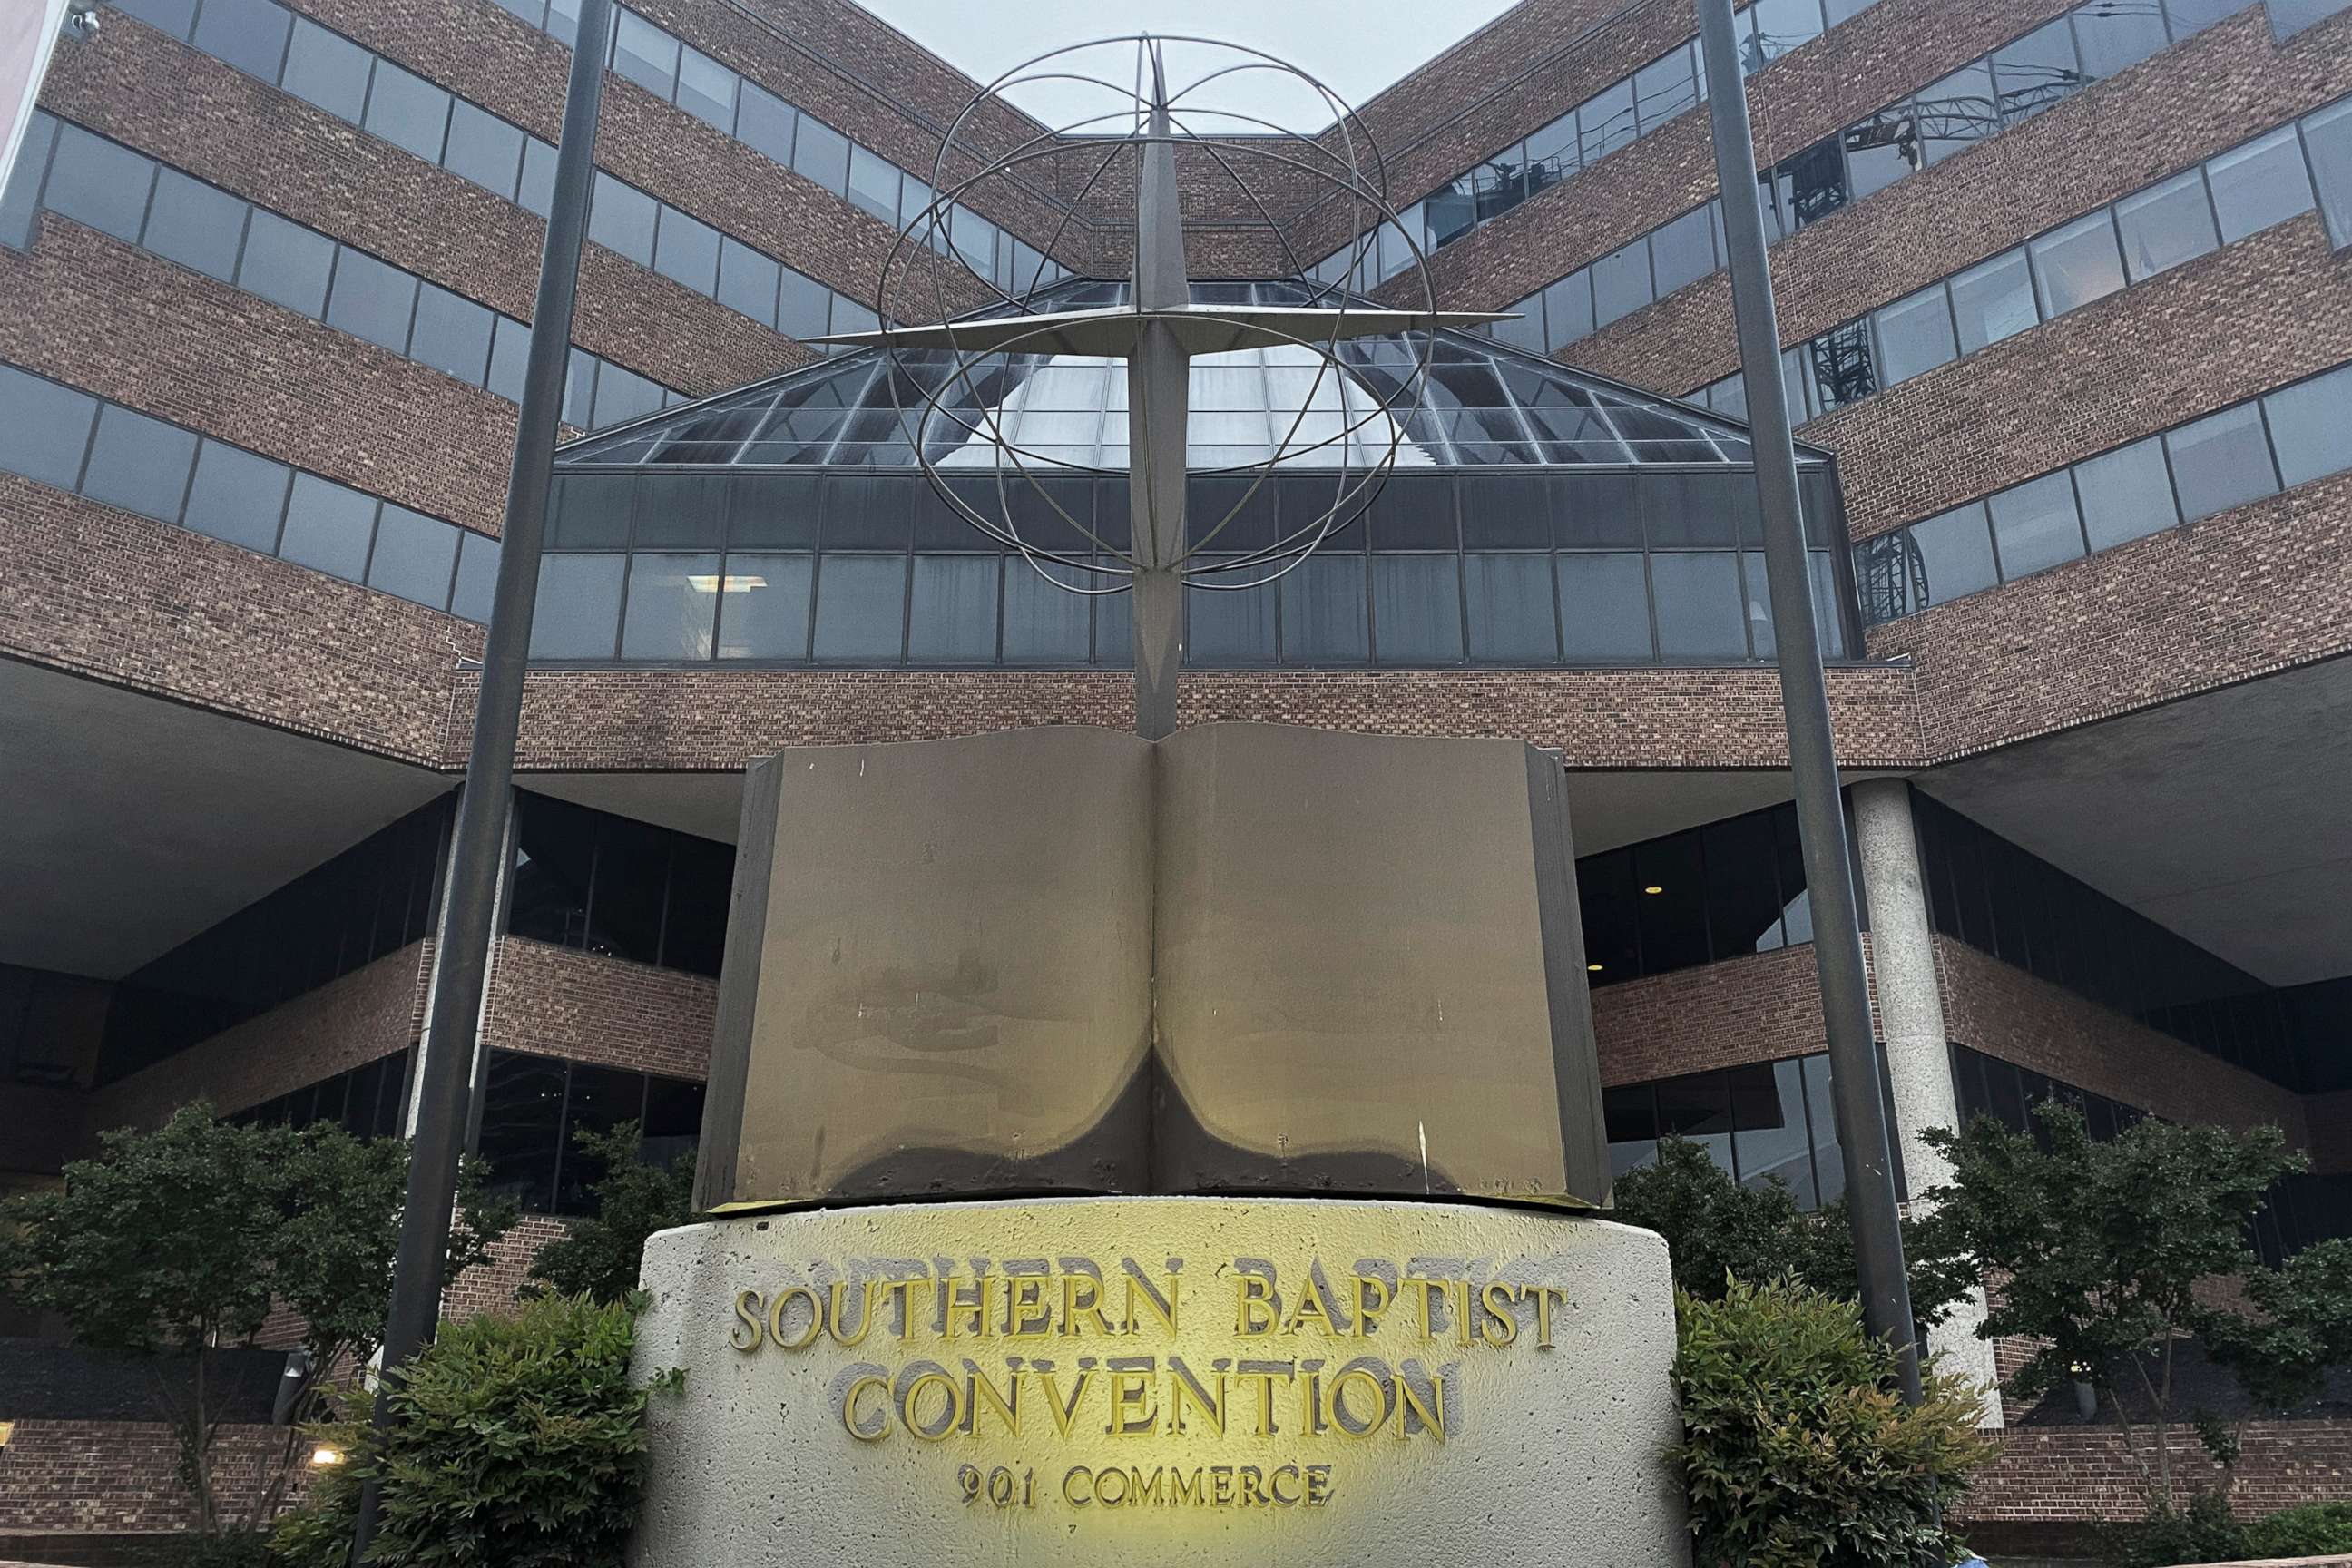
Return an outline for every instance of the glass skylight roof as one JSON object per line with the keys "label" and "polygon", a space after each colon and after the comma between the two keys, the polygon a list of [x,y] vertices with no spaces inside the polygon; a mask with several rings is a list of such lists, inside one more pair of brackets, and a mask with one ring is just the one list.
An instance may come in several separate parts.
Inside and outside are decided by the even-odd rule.
{"label": "glass skylight roof", "polygon": [[[1420,336],[1360,339],[1338,345],[1339,376],[1307,348],[1265,348],[1196,357],[1192,370],[1188,463],[1197,473],[1261,465],[1280,447],[1284,470],[1371,466],[1388,448],[1394,417],[1403,427],[1399,469],[1508,465],[1616,466],[1746,464],[1752,458],[1745,428],[1725,417],[1564,366],[1468,332],[1438,331],[1421,406],[1407,408],[1398,392],[1423,352]],[[955,356],[946,351],[908,351],[895,400],[883,352],[868,348],[620,426],[566,447],[557,460],[565,470],[639,466],[915,468],[908,436],[921,417],[923,392],[950,379]],[[1124,469],[1128,463],[1126,370],[1119,362],[1087,356],[1012,353],[975,361],[924,430],[932,460],[947,467],[996,468],[995,420],[1033,471]],[[1194,283],[1196,304],[1311,305],[1334,299],[1328,289],[1291,281]],[[1028,309],[1057,311],[1124,302],[1126,283],[1072,279],[1031,296]],[[1801,447],[1800,461],[1825,461],[1825,455]]]}

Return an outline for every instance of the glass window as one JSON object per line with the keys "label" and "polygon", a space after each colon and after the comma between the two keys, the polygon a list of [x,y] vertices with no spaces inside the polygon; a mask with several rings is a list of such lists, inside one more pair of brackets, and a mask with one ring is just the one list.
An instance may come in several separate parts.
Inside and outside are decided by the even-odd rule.
{"label": "glass window", "polygon": [[1822,413],[1831,411],[1876,393],[1882,384],[1866,323],[1858,321],[1820,335],[1801,347],[1811,374],[1805,377],[1811,405]]}
{"label": "glass window", "polygon": [[195,0],[113,0],[117,8],[177,38],[185,39],[194,22]]}
{"label": "glass window", "polygon": [[481,385],[487,376],[494,319],[488,309],[426,282],[421,286],[410,350],[412,357],[473,384]]}
{"label": "glass window", "polygon": [[396,352],[404,353],[420,280],[414,276],[347,247],[339,247],[333,281],[325,319],[329,323]]}
{"label": "glass window", "polygon": [[830,289],[789,268],[781,269],[780,299],[775,320],[777,328],[788,335],[805,339],[824,335],[828,331],[832,297]]}
{"label": "glass window", "polygon": [[2061,16],[2031,34],[2000,49],[1991,58],[2003,121],[2012,123],[2032,117],[2080,89],[2084,80],[2067,17]]}
{"label": "glass window", "polygon": [[[2189,37],[2247,7],[2253,0],[2164,0],[2164,8],[2171,24],[2172,37],[2176,42]],[[2332,8],[2340,8],[2340,0],[2321,0]]]}
{"label": "glass window", "polygon": [[1518,301],[1508,307],[1517,319],[1495,321],[1490,329],[1497,342],[1539,353],[1545,352],[1549,345],[1544,327],[1541,293]]}
{"label": "glass window", "polygon": [[840,195],[846,189],[850,145],[847,139],[829,126],[809,116],[800,116],[792,163],[793,169],[826,189]]}
{"label": "glass window", "polygon": [[597,378],[593,422],[597,428],[616,424],[658,410],[662,404],[662,388],[656,383],[608,362],[600,365]]}
{"label": "glass window", "polygon": [[2338,247],[2352,242],[2352,100],[2313,113],[2301,122],[2319,198],[2333,237]]}
{"label": "glass window", "polygon": [[57,146],[42,202],[49,209],[133,244],[139,240],[155,167],[151,160],[70,124],[60,122]]}
{"label": "glass window", "polygon": [[639,552],[630,557],[620,657],[632,659],[702,660],[711,657],[714,624],[720,595],[719,557],[715,553]]}
{"label": "glass window", "polygon": [[1649,659],[1654,656],[1648,589],[1643,555],[1638,552],[1563,552],[1557,557],[1560,622],[1568,661],[1599,663]]}
{"label": "glass window", "polygon": [[900,170],[861,145],[851,145],[847,193],[850,201],[886,223],[898,223]]}
{"label": "glass window", "polygon": [[762,323],[774,325],[781,268],[778,262],[729,237],[721,236],[716,297],[720,302]]}
{"label": "glass window", "polygon": [[1989,503],[2003,579],[2012,580],[2082,556],[2085,552],[2069,475],[2063,471],[2032,480],[1991,497]]}
{"label": "glass window", "polygon": [[2295,130],[2290,125],[2210,161],[2206,167],[2220,223],[2221,239],[2226,244],[2313,208],[2314,201],[2310,179]]}
{"label": "glass window", "polygon": [[1479,662],[1549,664],[1558,661],[1558,640],[1554,619],[1554,586],[1551,557],[1543,553],[1474,553],[1466,556],[1467,619],[1471,658]]}
{"label": "glass window", "polygon": [[1756,27],[1755,58],[1758,66],[1776,58],[1820,37],[1823,29],[1820,0],[1756,0],[1750,11]]}
{"label": "glass window", "polygon": [[1883,309],[1876,315],[1883,381],[1888,384],[1902,382],[1948,362],[1957,356],[1953,321],[1944,285],[1937,284]]}
{"label": "glass window", "polygon": [[677,85],[680,41],[630,10],[619,9],[615,20],[613,68],[618,75],[635,82],[666,101],[673,98]]}
{"label": "glass window", "polygon": [[2137,282],[2213,250],[2217,244],[2212,209],[2208,201],[2201,172],[2191,170],[2148,190],[2121,200],[2116,208],[2125,258],[2131,281]]}
{"label": "glass window", "polygon": [[1184,594],[1188,627],[1187,659],[1202,667],[1262,667],[1275,663],[1276,588],[1267,585],[1223,592],[1195,585]]}
{"label": "glass window", "polygon": [[223,280],[233,280],[247,209],[245,202],[171,169],[159,167],[152,210],[146,226],[145,247],[169,258]]}
{"label": "glass window", "polygon": [[2284,485],[2293,486],[2352,466],[2352,371],[2337,370],[2266,397],[2263,402]]}
{"label": "glass window", "polygon": [[1380,662],[1458,664],[1463,658],[1459,558],[1450,553],[1439,555],[1376,555],[1372,556],[1373,634]]}
{"label": "glass window", "polygon": [[1686,43],[1636,72],[1633,84],[1636,112],[1644,133],[1697,104],[1700,94],[1695,72],[1693,47]]}
{"label": "glass window", "polygon": [[654,198],[600,172],[596,174],[590,215],[589,237],[645,266],[652,265],[658,205]]}
{"label": "glass window", "polygon": [[2090,549],[2095,552],[2174,525],[2179,520],[2161,442],[2153,437],[2083,462],[2075,467],[2076,487]]}
{"label": "glass window", "polygon": [[544,218],[551,211],[554,180],[556,151],[552,144],[534,136],[526,136],[523,148],[521,176],[515,199],[524,208]]}
{"label": "glass window", "polygon": [[1886,109],[1843,132],[1852,200],[1858,200],[1903,178],[1919,166],[1920,155],[1916,125],[1907,104]]}
{"label": "glass window", "polygon": [[[994,555],[918,556],[914,559],[908,637],[910,661],[918,663],[987,663],[996,658],[1000,558]],[[1271,663],[1272,645],[1269,636],[1265,650],[1266,661]]]}
{"label": "glass window", "polygon": [[453,101],[451,125],[445,167],[499,195],[511,197],[517,192],[525,136],[518,128],[461,100]]}
{"label": "glass window", "polygon": [[236,281],[239,287],[313,318],[322,316],[337,246],[326,237],[290,224],[270,213],[257,209],[252,213]]}
{"label": "glass window", "polygon": [[525,323],[499,315],[495,320],[489,368],[486,385],[493,394],[511,401],[520,401],[527,365],[530,329]]}
{"label": "glass window", "polygon": [[36,111],[26,127],[26,134],[16,163],[0,190],[0,243],[21,248],[30,243],[38,208],[37,198],[60,123],[49,114]]}
{"label": "glass window", "polygon": [[2029,245],[2044,318],[2058,316],[2123,288],[2124,277],[2111,214],[2103,209],[2034,240]]}
{"label": "glass window", "polygon": [[679,62],[676,100],[677,106],[727,135],[734,130],[736,96],[740,79],[736,72],[688,46],[684,46]]}
{"label": "glass window", "polygon": [[1708,963],[1710,956],[1706,900],[1700,834],[1681,833],[1633,846],[1633,882],[1639,895],[1636,909],[1643,972],[1652,974]]}
{"label": "glass window", "polygon": [[824,558],[818,576],[814,652],[816,658],[865,663],[898,663],[906,627],[907,556],[830,555]]}
{"label": "glass window", "polygon": [[533,658],[608,659],[614,657],[621,609],[624,573],[628,558],[621,554],[551,554],[542,561],[531,632],[530,656]]}
{"label": "glass window", "polygon": [[277,81],[292,19],[288,11],[268,0],[207,0],[201,10],[192,41],[197,48],[263,80]]}
{"label": "glass window", "polygon": [[1362,556],[1342,548],[1314,554],[1279,580],[1285,662],[1293,666],[1361,663],[1369,658],[1365,562]]}
{"label": "glass window", "polygon": [[1662,658],[1743,658],[1749,653],[1744,631],[1745,614],[1737,556],[1729,552],[1654,552],[1649,563],[1655,601],[1660,651]]}
{"label": "glass window", "polygon": [[1728,1072],[1734,1148],[1738,1178],[1744,1185],[1759,1186],[1777,1181],[1788,1187],[1800,1206],[1811,1210],[1818,1205],[1818,1189],[1813,1175],[1801,1064],[1794,1059],[1739,1067]]}
{"label": "glass window", "polygon": [[263,553],[275,553],[292,472],[286,466],[206,438],[202,442],[184,518],[184,527]]}
{"label": "glass window", "polygon": [[2220,412],[2166,435],[2183,518],[2190,522],[2276,491],[2278,486],[2258,408],[2250,405]]}
{"label": "glass window", "polygon": [[728,478],[705,474],[648,474],[638,480],[635,509],[634,542],[637,548],[718,549],[724,538],[726,508],[731,486]]}
{"label": "glass window", "polygon": [[2159,6],[2152,5],[2094,5],[2076,6],[2073,14],[2084,71],[2093,79],[2109,77],[2162,50],[2169,42]]}
{"label": "glass window", "polygon": [[1711,208],[1702,207],[1661,226],[1650,237],[1656,295],[1662,298],[1713,272],[1717,267]]}
{"label": "glass window", "polygon": [[1604,326],[1648,304],[1653,298],[1647,244],[1638,240],[1594,262],[1591,268],[1594,295],[1594,312],[1597,324]]}
{"label": "glass window", "polygon": [[[1003,586],[1003,658],[1009,663],[1083,665],[1087,656],[1091,600],[1049,582],[1024,561],[1015,557],[1006,562]],[[1108,586],[1109,580],[1077,576],[1080,586]],[[1046,567],[1069,581],[1073,575],[1063,568]]]}
{"label": "glass window", "polygon": [[490,617],[499,556],[499,542],[483,535],[461,530],[461,545],[450,607],[453,614],[478,623],[487,623]]}
{"label": "glass window", "polygon": [[631,517],[638,481],[633,476],[584,474],[561,477],[555,481],[547,526],[547,544],[550,549],[624,549],[629,543]]}
{"label": "glass window", "polygon": [[2003,253],[1952,279],[1949,291],[1958,327],[1958,344],[1960,353],[1969,353],[2036,325],[2041,321],[2032,289],[2031,265],[2022,248]]}
{"label": "glass window", "polygon": [[350,122],[358,123],[363,112],[373,57],[358,45],[302,17],[296,17],[280,86],[286,90]]}
{"label": "glass window", "polygon": [[1843,1152],[1838,1138],[1827,1055],[1823,1054],[1806,1057],[1801,1060],[1821,1203],[1834,1203],[1843,1193]]}
{"label": "glass window", "polygon": [[543,1212],[552,1202],[554,1175],[562,1143],[565,1068],[563,1062],[494,1050],[486,1075],[478,1143],[479,1155],[489,1167],[492,1190],[515,1196],[527,1207]]}
{"label": "glass window", "polygon": [[1916,553],[1919,605],[1940,604],[1991,586],[1998,582],[1986,510],[1982,502],[1973,502],[1913,525],[1907,531]]}
{"label": "glass window", "polygon": [[1921,92],[1915,105],[1925,163],[1932,164],[1962,151],[1997,132],[2001,125],[1989,62],[1977,62],[1963,68]]}
{"label": "glass window", "polygon": [[814,563],[810,556],[734,552],[727,556],[718,646],[719,658],[799,659],[806,657],[809,631],[809,601]]}
{"label": "glass window", "polygon": [[81,490],[100,501],[165,521],[178,521],[198,438],[192,433],[110,404],[101,407]]}
{"label": "glass window", "polygon": [[1547,287],[1543,294],[1549,338],[1551,347],[1558,348],[1589,336],[1594,329],[1593,305],[1589,268],[1580,268]]}
{"label": "glass window", "polygon": [[374,498],[310,474],[296,472],[278,552],[284,558],[356,583],[363,579],[378,502]]}
{"label": "glass window", "polygon": [[[2346,8],[2346,0],[2268,0],[2267,8],[2276,37],[2284,39]],[[2170,0],[2177,7],[2182,0]],[[2228,9],[2236,10],[2240,5],[2231,5]],[[2218,0],[2206,0],[2210,5]]]}
{"label": "glass window", "polygon": [[715,295],[719,256],[719,237],[718,231],[675,208],[663,205],[659,210],[655,269],[702,295]]}
{"label": "glass window", "polygon": [[741,87],[735,136],[782,166],[791,164],[794,128],[798,117],[796,110],[752,82],[745,81]]}
{"label": "glass window", "polygon": [[1771,170],[1774,198],[1783,228],[1790,232],[1818,221],[1843,206],[1851,198],[1841,138],[1833,136],[1784,160]]}
{"label": "glass window", "polygon": [[388,502],[382,509],[367,574],[367,585],[436,609],[446,605],[457,554],[459,531],[446,523]]}
{"label": "glass window", "polygon": [[452,96],[439,87],[388,61],[380,59],[375,69],[364,121],[365,129],[429,161],[438,163],[445,146]]}
{"label": "glass window", "polygon": [[1633,106],[1633,83],[1630,79],[1617,81],[1578,107],[1581,161],[1588,165],[1635,139],[1638,131]]}

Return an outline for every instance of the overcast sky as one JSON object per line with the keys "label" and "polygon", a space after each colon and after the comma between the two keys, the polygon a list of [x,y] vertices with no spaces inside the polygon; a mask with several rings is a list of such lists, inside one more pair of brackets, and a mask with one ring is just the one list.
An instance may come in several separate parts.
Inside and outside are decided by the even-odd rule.
{"label": "overcast sky", "polygon": [[[1509,0],[859,0],[866,8],[978,80],[986,81],[1032,56],[1066,45],[1139,31],[1212,37],[1259,48],[1314,74],[1348,102],[1358,105],[1508,7]],[[1331,118],[1310,90],[1268,74],[1256,74],[1221,80],[1210,106],[1259,116],[1297,131],[1320,130]],[[1008,95],[1049,125],[1104,112],[1111,106],[1082,88],[1041,83]],[[1121,61],[1097,52],[1087,69],[1127,79],[1134,69],[1131,48]],[[1195,56],[1171,47],[1171,88],[1181,86]],[[1204,115],[1193,129],[1213,133],[1247,129],[1242,123]]]}

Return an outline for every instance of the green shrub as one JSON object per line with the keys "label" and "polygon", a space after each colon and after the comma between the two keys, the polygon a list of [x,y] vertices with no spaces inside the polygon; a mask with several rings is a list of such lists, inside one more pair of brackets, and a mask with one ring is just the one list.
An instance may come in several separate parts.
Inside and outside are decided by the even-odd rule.
{"label": "green shrub", "polygon": [[2301,1558],[2352,1552],[2352,1503],[2313,1504],[2288,1510],[2246,1523],[2233,1519],[2223,1493],[2210,1489],[2194,1495],[2186,1508],[2173,1512],[2158,1511],[2144,1521],[2113,1531],[2106,1548],[2120,1568],[2168,1568],[2174,1564]]}
{"label": "green shrub", "polygon": [[380,1454],[361,1439],[356,1423],[321,1429],[319,1440],[355,1456],[352,1462],[321,1474],[305,1507],[279,1524],[275,1550],[292,1568],[344,1568],[360,1483],[372,1473],[382,1478],[382,1522],[366,1561],[372,1568],[425,1563],[515,1568],[617,1568],[635,1513],[646,1463],[645,1391],[628,1381],[635,1323],[629,1305],[549,1296],[525,1304],[510,1314],[488,1314],[443,1327],[437,1340],[394,1390],[398,1423]]}
{"label": "green shrub", "polygon": [[533,1255],[530,1290],[588,1296],[601,1301],[621,1300],[637,1289],[644,1241],[655,1232],[689,1224],[695,1217],[691,1199],[694,1162],[690,1150],[666,1164],[645,1162],[639,1122],[628,1121],[603,1133],[584,1125],[573,1131],[583,1158],[602,1167],[602,1173],[589,1185],[595,1209]]}
{"label": "green shrub", "polygon": [[1992,1457],[1992,1446],[1974,1429],[1982,1414],[1982,1399],[1963,1379],[1930,1372],[1923,1404],[1906,1407],[1895,1389],[1895,1359],[1889,1347],[1867,1334],[1855,1304],[1783,1279],[1753,1287],[1734,1279],[1717,1302],[1677,1292],[1679,1349],[1675,1369],[1686,1435],[1669,1455],[1685,1477],[1697,1562],[1739,1568],[1866,1568],[1956,1561],[1962,1552],[1939,1521],[1974,1468]]}
{"label": "green shrub", "polygon": [[2352,1501],[2305,1505],[2275,1513],[2245,1527],[2247,1557],[2281,1559],[2352,1553]]}

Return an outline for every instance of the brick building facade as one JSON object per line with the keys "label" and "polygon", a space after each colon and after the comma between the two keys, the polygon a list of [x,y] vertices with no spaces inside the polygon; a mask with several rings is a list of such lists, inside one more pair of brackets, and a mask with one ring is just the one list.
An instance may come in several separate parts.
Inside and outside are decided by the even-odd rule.
{"label": "brick building facade", "polygon": [[[2352,18],[2316,0],[2150,0],[2137,23],[2060,0],[1761,0],[1746,50],[1801,436],[1834,470],[1845,531],[1830,597],[1848,645],[1828,673],[1841,761],[1924,882],[1932,968],[1878,979],[1930,994],[1946,1048],[1894,1063],[1900,1132],[2054,1093],[2175,1120],[2278,1124],[2312,1154],[2266,1243],[2281,1250],[2352,1229],[2352,920],[2341,897],[2352,615]],[[559,128],[567,24],[544,0],[112,0],[97,36],[61,43],[0,230],[0,856],[17,894],[0,915],[0,1184],[46,1181],[100,1128],[150,1122],[199,1095],[223,1112],[396,1127],[431,977],[433,894],[470,719],[516,412],[502,357],[530,313],[543,225],[532,170]],[[1663,535],[1541,541],[1550,656],[1482,648],[1476,584],[1494,562],[1475,497],[1436,571],[1463,595],[1450,654],[1203,659],[1181,689],[1185,721],[1251,719],[1396,733],[1507,735],[1559,751],[1570,776],[1612,1146],[1629,1166],[1664,1132],[1703,1138],[1745,1174],[1795,1159],[1828,1197],[1809,915],[1789,858],[1787,752],[1769,645],[1735,628],[1736,655],[1672,641],[1580,657],[1574,583],[1601,557],[1664,582]],[[782,657],[640,651],[541,659],[524,698],[514,869],[487,1006],[483,1147],[532,1213],[527,1230],[454,1300],[494,1302],[583,1194],[568,1129],[636,1115],[661,1140],[693,1134],[743,763],[781,747],[1132,719],[1116,654],[1014,657],[1012,570],[988,588],[991,658],[926,658],[918,610],[895,653],[827,653],[824,626]],[[973,83],[845,0],[634,0],[599,138],[600,210],[582,268],[567,433],[573,437],[826,360],[813,338],[870,320],[877,271]],[[1717,191],[1685,5],[1528,0],[1360,107],[1445,307],[1521,312],[1494,335],[1673,410],[1739,414],[1730,288],[1703,213]],[[960,195],[964,268],[923,257],[957,309],[1038,270],[1117,277],[1128,250],[1118,179],[1089,191],[1051,160]],[[1989,1518],[2035,1522],[2123,1510],[2082,1433],[2015,1434]],[[1265,278],[1282,268],[1280,238],[1204,163],[1185,164],[1196,275]],[[88,1434],[52,1423],[0,1464],[47,1478],[0,1532],[141,1517],[133,1502],[82,1501]],[[2263,1497],[2343,1496],[2340,1426],[2261,1434]],[[1283,235],[1326,279],[1348,275],[1339,205],[1286,187]],[[992,153],[1041,129],[993,101],[963,132]],[[916,605],[932,553],[898,544]],[[1376,245],[1361,287],[1402,297]],[[1867,901],[1906,896],[1863,860]]]}

